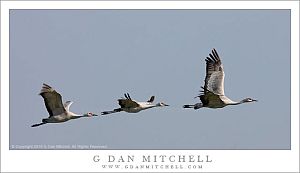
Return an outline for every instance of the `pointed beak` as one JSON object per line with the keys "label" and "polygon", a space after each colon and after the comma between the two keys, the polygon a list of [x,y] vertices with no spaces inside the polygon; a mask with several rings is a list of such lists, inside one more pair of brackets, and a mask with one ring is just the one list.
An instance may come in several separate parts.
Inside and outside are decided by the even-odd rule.
{"label": "pointed beak", "polygon": [[93,114],[93,116],[99,116],[97,114]]}
{"label": "pointed beak", "polygon": [[253,101],[258,102],[258,100],[253,99]]}
{"label": "pointed beak", "polygon": [[166,104],[165,104],[165,106],[170,106]]}

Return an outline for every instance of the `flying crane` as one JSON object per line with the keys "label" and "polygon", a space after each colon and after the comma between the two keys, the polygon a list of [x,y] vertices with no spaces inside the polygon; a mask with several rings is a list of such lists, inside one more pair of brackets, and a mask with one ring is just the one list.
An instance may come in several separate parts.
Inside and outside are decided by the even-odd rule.
{"label": "flying crane", "polygon": [[182,107],[187,108],[191,108],[198,109],[203,107],[214,108],[222,108],[229,105],[238,105],[244,103],[252,102],[256,102],[257,100],[249,98],[246,98],[238,102],[233,101],[226,97],[224,93],[224,77],[225,75],[223,66],[219,56],[216,50],[214,49],[213,49],[211,54],[205,59],[206,63],[206,74],[204,87],[200,87],[203,89],[198,97],[199,97],[201,102],[193,105],[185,105]]}
{"label": "flying crane", "polygon": [[105,111],[100,114],[104,115],[119,112],[124,111],[130,113],[136,113],[146,109],[157,107],[159,107],[170,106],[162,102],[155,104],[153,104],[153,103],[155,96],[151,96],[151,98],[146,102],[138,102],[134,100],[133,101],[128,93],[127,93],[123,95],[126,97],[124,98],[118,99],[118,102],[121,107],[113,110],[111,111]]}
{"label": "flying crane", "polygon": [[48,123],[61,123],[72,119],[76,119],[84,117],[86,117],[99,116],[90,112],[89,112],[85,114],[81,115],[76,114],[70,111],[70,107],[73,102],[72,101],[68,101],[63,104],[61,95],[57,92],[50,86],[46,84],[43,84],[40,94],[43,97],[46,108],[49,114],[49,118],[44,118],[41,123],[32,125],[31,127],[35,127]]}

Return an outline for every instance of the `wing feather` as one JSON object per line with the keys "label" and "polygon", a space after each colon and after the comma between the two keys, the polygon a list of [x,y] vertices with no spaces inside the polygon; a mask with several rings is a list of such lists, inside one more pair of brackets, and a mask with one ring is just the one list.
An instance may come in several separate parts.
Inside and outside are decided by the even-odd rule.
{"label": "wing feather", "polygon": [[70,110],[70,106],[74,103],[71,101],[67,101],[64,103],[64,107],[68,112]]}
{"label": "wing feather", "polygon": [[202,102],[204,106],[217,105],[215,106],[222,105],[223,105],[223,101],[220,98],[220,96],[208,91],[207,92],[205,95],[201,95],[199,96],[201,101]]}
{"label": "wing feather", "polygon": [[206,91],[209,91],[217,95],[224,95],[224,78],[225,74],[224,72],[222,63],[218,54],[216,50],[214,49],[213,49],[211,54],[205,59],[206,63],[206,73],[204,89],[204,94],[208,92]]}
{"label": "wing feather", "polygon": [[40,95],[43,97],[46,108],[51,118],[51,116],[53,116],[61,114],[65,112],[66,111],[62,102],[62,98],[60,94],[55,91],[52,87],[46,84],[43,84],[43,86],[41,90]]}
{"label": "wing feather", "polygon": [[155,98],[155,96],[151,96],[151,98],[146,102],[152,103],[153,103],[153,102]]}
{"label": "wing feather", "polygon": [[123,95],[126,96],[124,97],[126,98],[118,99],[119,104],[121,107],[122,108],[135,108],[140,106],[136,101],[132,100],[129,94],[127,93]]}

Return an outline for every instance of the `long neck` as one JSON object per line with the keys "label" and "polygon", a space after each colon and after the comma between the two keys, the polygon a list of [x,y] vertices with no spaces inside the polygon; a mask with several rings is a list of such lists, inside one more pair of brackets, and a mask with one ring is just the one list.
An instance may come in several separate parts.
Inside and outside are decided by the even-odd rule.
{"label": "long neck", "polygon": [[231,105],[236,105],[241,104],[242,101],[239,102],[233,101],[227,97],[225,96],[220,96],[220,98],[222,101],[224,105],[224,106]]}
{"label": "long neck", "polygon": [[145,109],[150,109],[148,108],[159,107],[157,105],[148,105],[143,108]]}
{"label": "long neck", "polygon": [[242,101],[237,102],[233,101],[232,102],[227,104],[228,105],[238,105],[244,103],[243,99]]}
{"label": "long neck", "polygon": [[87,117],[85,115],[81,115],[73,113],[74,112],[69,112],[70,116],[71,114],[71,119],[75,119],[83,117]]}
{"label": "long neck", "polygon": [[238,105],[242,103],[243,102],[237,102],[233,103],[229,103],[228,105]]}

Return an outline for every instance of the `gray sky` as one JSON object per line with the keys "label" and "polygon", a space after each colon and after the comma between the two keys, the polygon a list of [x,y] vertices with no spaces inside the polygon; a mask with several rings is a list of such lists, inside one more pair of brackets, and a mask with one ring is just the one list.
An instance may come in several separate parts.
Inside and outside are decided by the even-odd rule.
{"label": "gray sky", "polygon": [[[10,10],[10,145],[52,144],[69,145],[73,144],[105,146],[109,149],[290,149],[290,12],[286,10]],[[63,101],[72,100],[71,112],[80,113],[93,112],[98,114],[102,111],[118,108],[117,100],[126,92],[130,93],[132,98],[139,101],[147,101],[152,94],[156,96],[155,102],[164,101],[170,107],[149,109],[136,114],[117,113],[110,116],[78,119],[59,124],[49,124],[34,128],[29,127],[49,116],[42,99],[38,94],[44,81],[63,95]],[[225,71],[225,92],[228,97],[237,101],[247,97],[258,99],[259,102],[226,107],[222,109],[213,109],[203,108],[196,111],[183,109],[181,105],[195,103],[200,100],[194,98],[204,83],[205,73],[205,57],[210,53],[212,48],[216,48],[222,60]]]}

